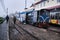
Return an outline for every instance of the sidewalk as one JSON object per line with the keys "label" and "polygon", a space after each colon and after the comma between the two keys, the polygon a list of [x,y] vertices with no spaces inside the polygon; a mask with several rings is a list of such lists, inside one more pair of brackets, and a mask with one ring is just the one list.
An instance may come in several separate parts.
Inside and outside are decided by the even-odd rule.
{"label": "sidewalk", "polygon": [[3,24],[0,24],[0,40],[9,40],[9,36],[7,35],[9,35],[8,30],[8,24],[6,22],[5,20]]}

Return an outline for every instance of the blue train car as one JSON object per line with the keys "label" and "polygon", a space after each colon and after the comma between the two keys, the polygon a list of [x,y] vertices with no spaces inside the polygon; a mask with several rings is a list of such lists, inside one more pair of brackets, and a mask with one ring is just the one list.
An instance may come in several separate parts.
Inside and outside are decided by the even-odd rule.
{"label": "blue train car", "polygon": [[47,28],[45,27],[50,26],[48,24],[50,19],[49,15],[49,11],[48,11],[44,9],[41,10],[37,12],[37,26],[41,28],[42,27]]}
{"label": "blue train car", "polygon": [[26,10],[28,11],[22,12],[20,14],[20,21],[25,24],[29,24],[33,25],[36,21],[37,23],[37,14],[35,10],[33,9],[29,10]]}
{"label": "blue train car", "polygon": [[33,9],[31,10],[26,12],[26,23],[29,24],[33,25],[36,21],[37,23],[37,14],[35,10]]}
{"label": "blue train car", "polygon": [[35,26],[42,27],[46,26],[47,28],[49,21],[50,17],[49,19],[49,12],[46,12],[48,11],[41,9],[43,10],[39,10],[37,11],[33,9],[34,10],[29,10],[28,12],[28,10],[24,12],[23,12],[19,15],[21,15],[21,21],[26,24],[30,24]]}
{"label": "blue train car", "polygon": [[24,23],[26,17],[24,16],[26,16],[26,12],[21,12],[20,15],[20,22]]}

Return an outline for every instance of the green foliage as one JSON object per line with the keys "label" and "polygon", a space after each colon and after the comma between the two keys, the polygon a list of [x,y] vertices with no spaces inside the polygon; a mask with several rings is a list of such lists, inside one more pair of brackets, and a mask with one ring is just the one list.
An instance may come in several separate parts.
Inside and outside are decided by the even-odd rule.
{"label": "green foliage", "polygon": [[2,17],[0,17],[0,23],[1,25],[4,21],[4,18]]}

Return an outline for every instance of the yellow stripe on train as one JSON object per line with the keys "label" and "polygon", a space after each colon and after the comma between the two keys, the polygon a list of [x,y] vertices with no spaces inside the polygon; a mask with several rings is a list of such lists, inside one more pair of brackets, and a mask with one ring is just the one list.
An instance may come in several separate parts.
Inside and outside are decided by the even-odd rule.
{"label": "yellow stripe on train", "polygon": [[49,21],[54,24],[58,24],[58,20],[52,19]]}

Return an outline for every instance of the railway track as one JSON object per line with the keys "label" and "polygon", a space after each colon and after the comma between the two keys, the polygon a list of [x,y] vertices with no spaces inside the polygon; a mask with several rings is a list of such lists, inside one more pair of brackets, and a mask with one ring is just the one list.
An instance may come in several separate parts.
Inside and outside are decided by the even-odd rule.
{"label": "railway track", "polygon": [[49,28],[48,26],[48,30],[58,33],[60,33],[60,27],[55,26],[51,25]]}
{"label": "railway track", "polygon": [[[34,36],[34,35],[31,34],[27,31],[18,25],[16,23],[15,26],[16,30],[22,35],[26,34],[31,35],[29,36],[33,39],[31,40],[42,40],[40,39],[39,38]],[[13,23],[10,24],[12,24],[15,25]],[[21,32],[22,29],[23,32]],[[25,32],[25,33],[24,34],[24,32]],[[26,37],[27,37],[27,36],[26,35]]]}
{"label": "railway track", "polygon": [[[24,24],[20,24],[20,22],[19,21],[16,23],[15,27],[17,31],[19,31],[19,33],[22,35],[21,30],[23,30],[26,34],[30,35],[32,38],[34,38],[35,40],[56,40],[56,39],[59,39],[60,37],[57,36],[55,33],[58,33],[53,31],[53,30],[50,30],[50,31],[52,31],[52,32],[45,31],[46,29],[41,29],[41,28],[33,27],[33,26],[29,25],[26,24],[25,26]],[[22,29],[20,30],[20,29]],[[52,38],[52,37],[54,37]],[[13,25],[14,25],[14,24]],[[49,29],[48,29],[49,30]]]}
{"label": "railway track", "polygon": [[[48,24],[51,26],[47,27],[49,28],[45,30],[49,30],[55,32],[60,33],[60,25],[58,25]],[[18,26],[20,25],[15,24]],[[21,22],[18,20],[17,20],[17,21]],[[28,24],[27,24],[27,25],[31,26]],[[24,24],[23,23],[23,25],[24,25]],[[39,27],[38,26],[38,28],[39,28]]]}

